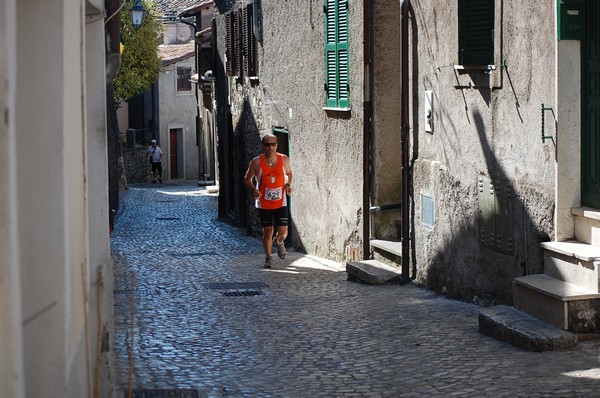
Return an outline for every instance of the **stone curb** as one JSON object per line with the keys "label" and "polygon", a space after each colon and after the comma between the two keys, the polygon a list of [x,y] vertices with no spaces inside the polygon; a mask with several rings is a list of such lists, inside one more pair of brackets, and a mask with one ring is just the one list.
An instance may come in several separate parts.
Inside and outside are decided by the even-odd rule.
{"label": "stone curb", "polygon": [[354,262],[348,262],[346,265],[346,271],[350,277],[365,283],[373,285],[379,285],[394,281],[402,276],[399,269],[387,265],[375,260],[364,260],[366,261]]}
{"label": "stone curb", "polygon": [[479,331],[484,334],[517,347],[525,350],[538,352],[571,348],[577,345],[577,337],[573,334],[541,321],[538,319],[517,310],[513,307],[502,305],[486,308],[481,310],[478,317],[479,325]]}

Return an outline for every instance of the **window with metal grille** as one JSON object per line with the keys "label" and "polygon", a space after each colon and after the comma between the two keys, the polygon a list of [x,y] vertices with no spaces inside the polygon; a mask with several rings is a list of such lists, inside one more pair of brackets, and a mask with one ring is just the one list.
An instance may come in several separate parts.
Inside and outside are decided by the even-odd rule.
{"label": "window with metal grille", "polygon": [[459,59],[460,65],[494,65],[494,30],[495,0],[458,0]]}
{"label": "window with metal grille", "polygon": [[191,67],[181,66],[183,67],[177,67],[177,92],[184,91],[191,91]]}
{"label": "window with metal grille", "polygon": [[350,108],[349,93],[350,89],[349,74],[349,30],[348,26],[349,12],[349,4],[348,0],[325,0],[324,9],[325,35],[325,78],[326,108],[335,108],[344,110]]}

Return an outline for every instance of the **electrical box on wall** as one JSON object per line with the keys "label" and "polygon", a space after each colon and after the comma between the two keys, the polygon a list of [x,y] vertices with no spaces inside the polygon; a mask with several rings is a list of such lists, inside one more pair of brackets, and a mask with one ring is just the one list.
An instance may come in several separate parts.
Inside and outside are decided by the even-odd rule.
{"label": "electrical box on wall", "polygon": [[558,27],[557,31],[559,40],[583,40],[585,37],[585,8],[582,1],[570,0],[558,0]]}
{"label": "electrical box on wall", "polygon": [[508,181],[494,180],[482,176],[478,178],[478,203],[479,207],[478,216],[479,238],[481,246],[490,248],[499,252],[512,255],[514,251],[514,242],[513,207],[514,193],[511,185]]}

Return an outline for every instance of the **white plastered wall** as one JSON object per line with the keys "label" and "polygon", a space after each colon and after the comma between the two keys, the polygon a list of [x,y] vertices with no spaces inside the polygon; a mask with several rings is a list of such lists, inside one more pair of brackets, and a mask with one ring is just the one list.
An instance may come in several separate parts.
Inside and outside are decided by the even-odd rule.
{"label": "white plastered wall", "polygon": [[[0,76],[3,82],[0,98],[0,184],[4,187],[0,191],[0,341],[2,352],[0,371],[0,397],[78,397],[92,396],[97,324],[96,304],[102,299],[102,323],[110,326],[112,319],[110,260],[107,207],[106,116],[103,1],[89,0],[89,8],[84,0],[32,1],[0,0]],[[106,375],[111,369],[103,360],[100,375],[103,385],[97,388],[101,397],[114,397],[114,388]],[[104,283],[96,295],[96,270],[101,270]],[[96,14],[86,24],[85,11]]]}
{"label": "white plastered wall", "polygon": [[112,349],[107,353],[98,352],[100,345],[97,338],[109,337],[108,346],[113,347],[113,275],[110,254],[109,225],[108,163],[107,148],[107,124],[106,70],[105,51],[103,2],[100,2],[98,11],[86,16],[85,37],[85,77],[84,75],[86,120],[85,149],[86,201],[89,260],[87,269],[88,303],[88,325],[89,349],[93,370],[97,364],[100,368],[91,382],[91,384],[101,397],[110,397],[114,392],[111,380],[115,379],[112,366],[102,366],[95,360],[100,357],[100,363],[108,363],[112,365]]}
{"label": "white plastered wall", "polygon": [[580,170],[581,160],[581,73],[581,63],[580,42],[575,40],[559,40],[557,48],[557,116],[558,120],[555,139],[557,143],[556,202],[555,231],[555,240],[562,241],[574,238],[574,221],[570,211],[571,208],[580,206],[581,200],[580,190],[581,174]]}
{"label": "white plastered wall", "polygon": [[17,210],[16,192],[15,141],[16,137],[14,100],[15,96],[15,79],[16,71],[15,14],[16,0],[0,0],[0,78],[3,83],[0,87],[0,155],[0,188],[0,349],[2,353],[0,364],[0,397],[25,398],[25,391],[23,361],[23,343],[21,333],[21,292],[19,278],[19,254],[17,238],[16,208]]}
{"label": "white plastered wall", "polygon": [[[100,221],[106,216],[106,195],[101,184],[106,184],[106,142],[100,138],[104,123],[104,97],[100,92],[105,76],[103,70],[103,18],[97,26],[85,23],[85,0],[68,0],[49,2],[39,0],[16,3],[16,36],[15,150],[17,219],[23,317],[22,332],[24,347],[25,396],[81,397],[90,395],[92,388],[92,327],[88,321],[97,314],[90,312],[91,283],[97,265],[108,262],[108,223]],[[88,63],[97,63],[97,69],[89,69],[94,77],[87,80],[88,94],[85,87],[86,49],[86,29],[97,35],[95,47],[88,49]],[[94,132],[87,141],[89,127]],[[91,109],[86,112],[87,98]],[[92,147],[95,152],[91,155],[87,149]]]}

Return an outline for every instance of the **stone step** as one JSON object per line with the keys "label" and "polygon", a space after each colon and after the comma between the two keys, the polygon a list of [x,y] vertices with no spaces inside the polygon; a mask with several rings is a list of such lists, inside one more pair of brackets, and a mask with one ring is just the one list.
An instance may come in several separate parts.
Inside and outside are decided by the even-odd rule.
{"label": "stone step", "polygon": [[600,331],[600,294],[580,286],[543,274],[536,274],[513,279],[513,303],[515,308],[559,328],[573,332],[595,332]]}
{"label": "stone step", "polygon": [[387,240],[383,240],[372,239],[369,244],[373,247],[395,255],[401,257],[402,253],[402,246],[401,242],[391,241]]}
{"label": "stone step", "polygon": [[346,265],[346,271],[350,279],[351,278],[372,285],[378,285],[394,281],[400,279],[402,275],[400,269],[383,263],[376,260],[363,260],[365,261],[349,262]]}
{"label": "stone step", "polygon": [[571,214],[575,216],[575,238],[579,241],[598,247],[600,247],[600,209],[596,209],[588,207],[571,208]]}
{"label": "stone step", "polygon": [[506,342],[516,347],[527,350],[537,352],[562,349],[574,347],[577,343],[577,337],[573,334],[546,323],[512,307],[501,305],[482,309],[479,314],[478,320],[480,332],[501,341]]}
{"label": "stone step", "polygon": [[540,245],[544,248],[544,274],[563,281],[580,286],[595,293],[600,292],[600,247],[593,246],[579,241],[566,241],[562,242],[544,242]]}

